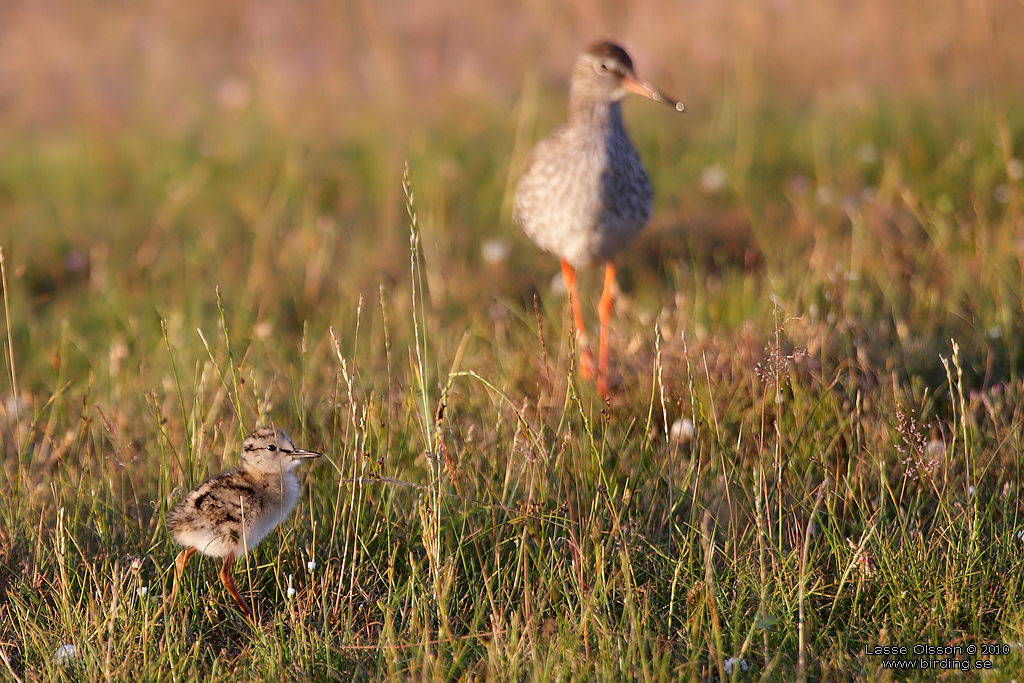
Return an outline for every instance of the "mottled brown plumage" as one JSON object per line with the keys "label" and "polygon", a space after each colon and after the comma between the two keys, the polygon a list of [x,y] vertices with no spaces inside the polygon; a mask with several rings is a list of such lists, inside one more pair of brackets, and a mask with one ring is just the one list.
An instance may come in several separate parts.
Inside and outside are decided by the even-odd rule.
{"label": "mottled brown plumage", "polygon": [[[598,368],[598,389],[606,399],[610,396],[607,387],[607,326],[611,311],[615,271],[613,259],[630,244],[649,219],[653,200],[652,186],[622,123],[621,101],[632,92],[683,110],[683,106],[636,78],[631,59],[621,47],[605,41],[595,45],[578,57],[572,71],[567,122],[534,147],[516,191],[513,219],[539,247],[560,258],[564,279],[572,301],[574,318],[581,345],[586,345],[582,315],[575,289],[575,268],[605,263],[605,290],[599,306],[601,319],[600,360]],[[590,373],[590,359],[584,347],[583,370]]]}
{"label": "mottled brown plumage", "polygon": [[252,612],[238,593],[230,573],[231,565],[235,557],[248,553],[294,509],[300,493],[300,481],[294,469],[302,460],[320,456],[317,452],[297,449],[288,434],[279,428],[257,428],[243,442],[241,467],[210,479],[186,495],[167,516],[168,528],[175,542],[185,547],[176,560],[176,576],[182,572],[187,562],[196,551],[212,557],[224,558],[219,576],[241,610],[248,618]]}

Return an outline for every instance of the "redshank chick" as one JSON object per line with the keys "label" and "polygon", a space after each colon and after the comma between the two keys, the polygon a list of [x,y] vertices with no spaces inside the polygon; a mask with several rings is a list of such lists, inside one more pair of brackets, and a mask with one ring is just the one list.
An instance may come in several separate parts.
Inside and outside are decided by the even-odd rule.
{"label": "redshank chick", "polygon": [[252,618],[252,612],[236,588],[231,572],[234,559],[249,552],[295,508],[300,494],[300,481],[295,469],[302,460],[321,456],[318,452],[297,449],[286,431],[272,427],[256,428],[242,443],[242,466],[208,480],[186,495],[166,518],[174,542],[185,547],[176,558],[175,591],[180,575],[196,550],[205,555],[224,559],[218,576],[246,618]]}
{"label": "redshank chick", "polygon": [[592,372],[582,312],[576,289],[576,268],[605,264],[604,290],[598,306],[601,327],[597,379],[598,390],[606,400],[610,398],[607,380],[608,352],[608,325],[612,310],[615,273],[614,259],[629,245],[650,218],[653,198],[652,186],[622,123],[621,101],[631,92],[683,111],[683,105],[663,95],[649,83],[637,80],[630,57],[619,45],[602,41],[580,55],[573,66],[568,104],[568,120],[533,148],[515,193],[513,219],[540,248],[560,258],[563,277],[570,299],[581,352],[581,367],[588,378]]}

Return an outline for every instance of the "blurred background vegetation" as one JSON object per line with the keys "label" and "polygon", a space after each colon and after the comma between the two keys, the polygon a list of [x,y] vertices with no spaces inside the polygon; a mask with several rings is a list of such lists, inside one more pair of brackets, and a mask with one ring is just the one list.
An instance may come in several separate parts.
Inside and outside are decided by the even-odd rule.
{"label": "blurred background vegetation", "polygon": [[[605,36],[625,44],[642,75],[687,102],[688,114],[677,118],[643,102],[628,103],[627,119],[656,185],[656,215],[622,277],[626,290],[672,261],[746,269],[808,262],[824,276],[837,266],[828,248],[813,247],[850,231],[850,209],[858,211],[870,234],[893,230],[902,238],[930,221],[918,204],[966,230],[974,217],[1007,214],[1012,229],[1019,229],[1021,80],[1024,46],[1013,29],[1024,20],[1024,7],[1012,0],[931,3],[758,1],[714,2],[477,3],[463,7],[411,2],[225,2],[210,6],[173,2],[128,4],[52,0],[2,4],[0,19],[0,229],[13,279],[24,279],[29,302],[52,303],[67,297],[73,312],[84,281],[158,289],[161,315],[188,308],[174,285],[184,277],[206,280],[209,300],[215,273],[259,272],[247,280],[250,289],[266,286],[262,274],[311,268],[289,297],[302,320],[332,294],[372,296],[382,282],[403,279],[407,246],[400,178],[403,161],[410,160],[427,228],[424,244],[444,262],[431,285],[473,282],[482,305],[511,292],[528,301],[538,276],[553,269],[509,223],[509,197],[529,147],[562,119],[569,66],[580,47]],[[509,263],[536,262],[536,266],[497,269],[480,279],[482,245],[495,236],[513,253]],[[698,311],[697,329],[742,319],[744,311]],[[11,319],[26,322],[37,308],[27,303]],[[340,288],[318,290],[324,270]],[[915,252],[890,239],[885,249]],[[298,263],[315,246],[314,262]]]}

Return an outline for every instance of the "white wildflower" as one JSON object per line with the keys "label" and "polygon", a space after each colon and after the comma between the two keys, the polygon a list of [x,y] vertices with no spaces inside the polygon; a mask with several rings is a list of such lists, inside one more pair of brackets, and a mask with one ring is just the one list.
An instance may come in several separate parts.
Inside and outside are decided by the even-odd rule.
{"label": "white wildflower", "polygon": [[56,663],[61,664],[66,664],[73,660],[77,659],[78,655],[76,648],[74,644],[67,643],[61,645],[55,650],[53,658]]}
{"label": "white wildflower", "polygon": [[728,179],[726,169],[719,164],[713,164],[704,168],[701,174],[700,181],[701,187],[706,194],[716,194],[725,188]]}
{"label": "white wildflower", "polygon": [[927,444],[925,448],[925,456],[931,460],[937,461],[945,456],[946,450],[945,445],[940,439],[932,439]]}
{"label": "white wildflower", "polygon": [[731,674],[738,667],[739,672],[745,672],[749,670],[749,664],[745,659],[741,659],[734,657],[730,657],[723,662],[723,669],[726,674]]}
{"label": "white wildflower", "polygon": [[673,423],[670,429],[670,440],[684,443],[688,443],[693,440],[695,433],[695,427],[693,421],[688,418],[680,418]]}
{"label": "white wildflower", "polygon": [[481,254],[484,261],[489,265],[493,266],[500,265],[506,262],[510,253],[510,247],[506,241],[499,239],[488,239],[483,242],[481,246]]}
{"label": "white wildflower", "polygon": [[567,286],[560,271],[557,274],[553,276],[550,285],[550,289],[553,296],[565,296],[567,292]]}

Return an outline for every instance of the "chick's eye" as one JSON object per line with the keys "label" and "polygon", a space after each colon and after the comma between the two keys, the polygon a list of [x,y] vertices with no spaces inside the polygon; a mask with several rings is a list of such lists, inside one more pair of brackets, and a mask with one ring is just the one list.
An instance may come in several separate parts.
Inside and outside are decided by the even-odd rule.
{"label": "chick's eye", "polygon": [[277,446],[273,444],[272,444],[267,447],[269,451],[273,451],[272,452],[277,450]]}
{"label": "chick's eye", "polygon": [[603,71],[607,71],[609,67],[608,66],[606,63],[601,63],[599,66],[600,70]]}

